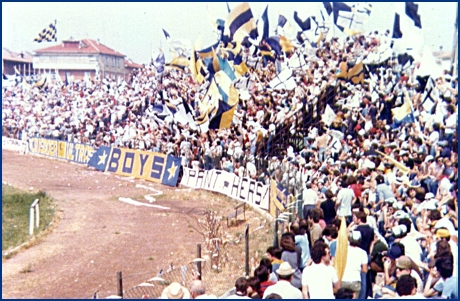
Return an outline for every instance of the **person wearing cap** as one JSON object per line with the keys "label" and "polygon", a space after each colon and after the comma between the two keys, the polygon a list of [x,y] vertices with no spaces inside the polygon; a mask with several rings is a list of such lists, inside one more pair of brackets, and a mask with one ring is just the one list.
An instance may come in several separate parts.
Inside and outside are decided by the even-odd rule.
{"label": "person wearing cap", "polygon": [[284,299],[302,299],[302,292],[297,288],[291,285],[291,280],[295,271],[288,262],[283,262],[276,271],[279,279],[277,283],[266,288],[266,289],[263,295],[264,300],[268,295],[274,293],[280,295]]}
{"label": "person wearing cap", "polygon": [[430,245],[430,249],[432,250],[436,250],[436,246],[439,241],[443,240],[447,241],[450,247],[451,251],[453,255],[454,267],[454,276],[458,277],[458,267],[457,269],[458,261],[458,244],[451,240],[451,236],[450,231],[446,228],[435,228],[435,232],[433,236],[434,240],[434,242]]}
{"label": "person wearing cap", "polygon": [[[311,252],[312,264],[308,266],[303,270],[302,277],[302,294],[304,299],[334,299],[334,289],[336,290],[340,288],[340,283],[336,271],[332,265],[330,265],[330,250],[326,243],[322,242],[319,242],[312,247]],[[321,274],[321,278],[317,276]]]}

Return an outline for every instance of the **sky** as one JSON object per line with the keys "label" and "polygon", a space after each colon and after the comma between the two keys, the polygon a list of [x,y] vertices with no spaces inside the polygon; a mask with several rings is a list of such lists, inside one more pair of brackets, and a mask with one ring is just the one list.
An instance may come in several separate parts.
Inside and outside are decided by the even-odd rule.
{"label": "sky", "polygon": [[[168,31],[172,38],[189,39],[194,42],[201,38],[203,48],[214,44],[216,40],[206,13],[206,6],[215,18],[225,19],[227,15],[227,6],[225,2],[138,2],[134,3],[116,2],[88,2],[82,3],[72,2],[50,3],[39,2],[23,3],[2,3],[2,46],[14,52],[33,51],[58,44],[62,41],[70,38],[79,39],[89,38],[95,40],[99,39],[101,43],[124,54],[137,63],[149,63],[153,51],[157,51],[160,46],[166,50],[166,42],[162,29]],[[452,50],[454,39],[454,28],[457,6],[457,2],[417,2],[426,44],[435,52],[441,45],[446,50]],[[273,34],[280,12],[287,17],[293,27],[298,28],[293,19],[293,13],[295,9],[303,16],[316,15],[321,2],[249,2],[254,16],[258,20],[267,4],[270,23],[270,32]],[[373,9],[365,31],[392,29],[393,25],[395,6],[394,2],[372,2]],[[33,41],[39,32],[56,19],[58,42],[38,43]],[[230,9],[241,2],[229,2]]]}

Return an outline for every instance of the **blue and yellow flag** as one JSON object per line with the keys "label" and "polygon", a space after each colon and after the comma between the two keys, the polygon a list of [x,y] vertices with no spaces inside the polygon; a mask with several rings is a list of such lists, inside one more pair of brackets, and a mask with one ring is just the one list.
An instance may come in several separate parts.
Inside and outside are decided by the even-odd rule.
{"label": "blue and yellow flag", "polygon": [[241,43],[246,36],[248,36],[255,40],[258,36],[257,26],[250,7],[249,3],[245,2],[238,5],[232,9],[229,13],[225,22],[224,36],[230,41],[235,41]]}
{"label": "blue and yellow flag", "polygon": [[404,104],[400,107],[399,107],[392,109],[393,119],[393,123],[391,126],[393,129],[409,123],[414,123],[415,121],[414,113],[413,112],[411,102],[407,99]]}

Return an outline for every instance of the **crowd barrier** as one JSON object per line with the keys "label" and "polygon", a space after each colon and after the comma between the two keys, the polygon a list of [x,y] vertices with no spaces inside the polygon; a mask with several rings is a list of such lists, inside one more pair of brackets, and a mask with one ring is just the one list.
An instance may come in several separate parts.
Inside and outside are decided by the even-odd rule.
{"label": "crowd barrier", "polygon": [[[99,171],[113,173],[117,175],[142,179],[156,183],[176,187],[179,181],[182,158],[155,152],[134,150],[130,149],[103,146],[96,148],[90,145],[37,137],[29,138],[28,142],[10,138],[2,137],[2,144],[4,149],[35,154],[57,159],[61,159],[92,167]],[[272,184],[268,185],[248,177],[240,177],[235,174],[220,170],[198,170],[182,167],[183,174],[179,184],[193,188],[217,192],[239,201],[245,202],[268,212],[275,218],[288,207],[288,192],[281,185],[272,181]]]}

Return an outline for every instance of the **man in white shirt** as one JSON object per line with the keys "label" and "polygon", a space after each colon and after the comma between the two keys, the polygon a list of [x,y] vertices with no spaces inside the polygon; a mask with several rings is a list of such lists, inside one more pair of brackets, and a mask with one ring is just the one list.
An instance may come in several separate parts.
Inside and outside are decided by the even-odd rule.
{"label": "man in white shirt", "polygon": [[350,223],[352,219],[352,214],[351,210],[352,204],[356,199],[356,197],[353,190],[351,189],[346,181],[347,181],[346,177],[344,177],[341,183],[341,187],[337,195],[336,204],[337,210],[337,214],[338,218],[343,216],[347,218],[347,222]]}
{"label": "man in white shirt", "polygon": [[365,291],[366,287],[365,283],[361,283],[361,273],[367,273],[368,269],[368,256],[366,252],[362,249],[359,246],[362,240],[361,233],[360,231],[352,231],[351,235],[349,238],[349,243],[347,251],[347,261],[341,283],[339,287],[347,288],[351,290],[356,294],[354,295],[355,299],[359,298],[361,290]]}
{"label": "man in white shirt", "polygon": [[304,299],[334,299],[334,289],[339,289],[339,282],[337,274],[333,266],[329,265],[330,259],[330,252],[327,244],[319,242],[312,247],[311,256],[313,263],[304,269],[302,275],[302,294]]}
{"label": "man in white shirt", "polygon": [[288,262],[283,262],[276,271],[279,279],[277,283],[268,287],[265,291],[263,296],[264,300],[269,295],[273,293],[280,295],[284,299],[302,299],[302,292],[297,288],[293,286],[290,282],[295,271]]}
{"label": "man in white shirt", "polygon": [[316,207],[318,200],[318,195],[316,189],[315,191],[316,185],[311,183],[312,182],[307,182],[305,188],[307,188],[303,191],[302,195],[303,205],[303,217],[304,219],[308,219],[309,214],[312,209]]}

